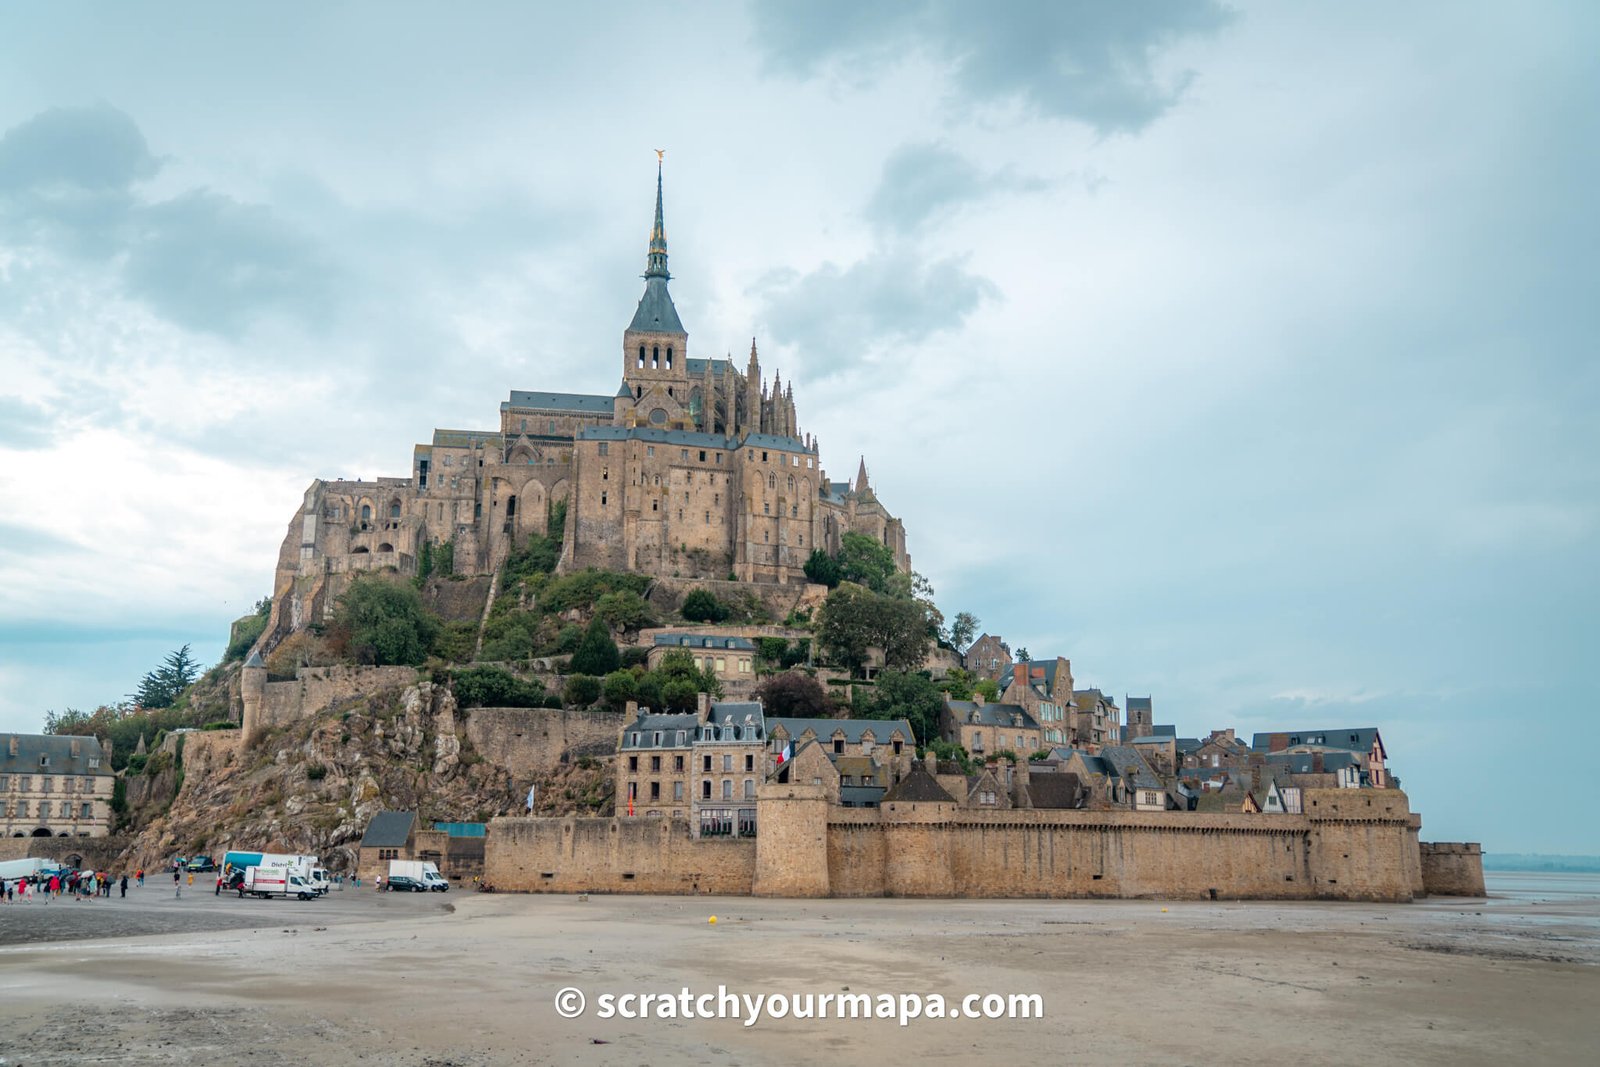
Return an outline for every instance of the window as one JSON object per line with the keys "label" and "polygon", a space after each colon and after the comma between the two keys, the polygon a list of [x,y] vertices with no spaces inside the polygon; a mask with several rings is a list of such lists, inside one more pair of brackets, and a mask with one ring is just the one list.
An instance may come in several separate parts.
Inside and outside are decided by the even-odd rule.
{"label": "window", "polygon": [[[709,779],[702,780],[702,799],[711,799],[711,795],[712,785]],[[709,763],[709,757],[707,759]]]}
{"label": "window", "polygon": [[602,456],[607,456],[609,453],[609,442],[602,441],[598,443],[598,454]]}
{"label": "window", "polygon": [[660,800],[660,784],[657,780],[650,783],[650,800]]}
{"label": "window", "polygon": [[602,507],[607,507],[608,498],[607,493],[603,492],[602,493],[600,502]]}
{"label": "window", "polygon": [[682,801],[684,792],[684,783],[681,781],[675,781],[673,784],[673,801]]}
{"label": "window", "polygon": [[704,462],[707,458],[707,454],[705,450],[700,450],[698,454],[700,462]]}
{"label": "window", "polygon": [[651,756],[651,766],[650,768],[652,772],[659,772],[661,769],[661,756]]}
{"label": "window", "polygon": [[630,772],[638,772],[638,755],[633,755],[629,757],[629,766],[628,768]]}
{"label": "window", "polygon": [[733,769],[733,758],[731,754],[723,754],[722,769],[725,772],[731,772]]}
{"label": "window", "polygon": [[744,762],[744,770],[748,773],[754,770],[754,754],[746,754]]}
{"label": "window", "polygon": [[703,772],[708,773],[712,771],[712,757],[709,753],[703,756]]}
{"label": "window", "polygon": [[49,793],[53,791],[53,779],[48,776],[42,776],[40,788],[42,792]]}
{"label": "window", "polygon": [[86,819],[91,817],[91,805],[87,803],[83,803],[81,806],[81,810],[80,817]]}
{"label": "window", "polygon": [[653,457],[655,453],[654,446],[652,445],[647,445],[646,451],[647,453],[647,457]]}
{"label": "window", "polygon": [[833,740],[834,754],[842,754],[844,751],[845,742],[843,738],[836,738]]}
{"label": "window", "polygon": [[731,779],[722,779],[722,799],[732,799],[733,793],[733,783]]}
{"label": "window", "polygon": [[50,758],[48,754],[44,754],[40,756],[39,762],[39,766],[44,767],[48,767],[50,764]]}
{"label": "window", "polygon": [[755,784],[753,780],[746,778],[743,783],[743,797],[746,799],[755,799]]}
{"label": "window", "polygon": [[685,761],[683,755],[676,755],[674,758],[674,771],[681,772],[685,769]]}

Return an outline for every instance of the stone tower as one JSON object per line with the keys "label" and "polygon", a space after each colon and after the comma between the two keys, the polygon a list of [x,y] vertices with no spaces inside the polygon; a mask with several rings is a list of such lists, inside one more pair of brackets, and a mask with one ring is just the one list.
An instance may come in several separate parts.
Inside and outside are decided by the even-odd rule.
{"label": "stone tower", "polygon": [[687,415],[690,386],[688,370],[687,335],[668,290],[669,279],[667,245],[665,237],[661,170],[659,161],[654,221],[648,247],[644,292],[623,338],[623,384],[618,398],[632,394],[639,423],[660,428],[686,428]]}
{"label": "stone tower", "polygon": [[249,747],[260,731],[264,700],[267,671],[264,661],[258,651],[252,653],[241,670],[240,681],[242,704],[241,727],[242,747]]}

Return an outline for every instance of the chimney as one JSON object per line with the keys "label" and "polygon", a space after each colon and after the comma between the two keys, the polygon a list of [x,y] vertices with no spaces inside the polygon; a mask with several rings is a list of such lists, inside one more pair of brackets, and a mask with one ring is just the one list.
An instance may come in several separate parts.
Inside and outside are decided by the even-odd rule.
{"label": "chimney", "polygon": [[625,723],[637,721],[639,714],[639,705],[637,701],[633,700],[628,700],[625,705]]}
{"label": "chimney", "polygon": [[81,755],[81,742],[77,737],[72,737],[69,743],[70,756],[75,759]]}
{"label": "chimney", "polygon": [[1312,772],[1318,774],[1324,773],[1325,769],[1324,754],[1320,751],[1312,753]]}
{"label": "chimney", "polygon": [[13,735],[9,740],[9,755],[13,757],[18,756],[19,744],[19,740],[17,736]]}
{"label": "chimney", "polygon": [[924,757],[924,767],[927,773],[931,776],[937,776],[938,771],[937,756],[931,747],[926,750]]}
{"label": "chimney", "polygon": [[985,698],[981,692],[974,692],[972,696],[972,701],[975,705],[980,707],[985,705]]}
{"label": "chimney", "polygon": [[1029,668],[1026,662],[1013,664],[1013,684],[1020,687],[1019,692],[1024,689],[1029,685]]}
{"label": "chimney", "polygon": [[711,699],[709,693],[703,692],[697,693],[697,717],[700,722],[705,722],[710,718],[711,704]]}

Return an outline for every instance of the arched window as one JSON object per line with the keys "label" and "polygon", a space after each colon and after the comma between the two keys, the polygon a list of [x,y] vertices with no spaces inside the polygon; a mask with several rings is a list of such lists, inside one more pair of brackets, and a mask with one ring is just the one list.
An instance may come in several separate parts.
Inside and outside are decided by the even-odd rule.
{"label": "arched window", "polygon": [[[635,398],[638,399],[642,398],[642,386],[635,385]],[[642,355],[641,356],[641,367],[642,365]],[[642,347],[640,352],[642,353]]]}
{"label": "arched window", "polygon": [[641,344],[639,347],[638,352],[637,366],[640,370],[645,366],[645,346]]}
{"label": "arched window", "polygon": [[514,495],[508,497],[506,514],[508,519],[514,518],[516,514],[517,497]]}
{"label": "arched window", "polygon": [[606,482],[609,478],[609,467],[602,469],[602,480]]}
{"label": "arched window", "polygon": [[669,345],[666,351],[666,369],[672,369],[673,357],[673,348]]}
{"label": "arched window", "polygon": [[787,479],[787,490],[792,494],[795,489],[795,479],[791,474]]}
{"label": "arched window", "polygon": [[360,517],[363,523],[371,521],[371,506],[368,504],[362,504],[361,508]]}
{"label": "arched window", "polygon": [[775,475],[769,473],[769,489],[776,489]]}
{"label": "arched window", "polygon": [[652,346],[652,352],[651,365],[652,369],[657,369],[659,365],[660,350],[659,346]]}
{"label": "arched window", "polygon": [[398,520],[401,516],[401,502],[397,499],[391,502],[389,512],[389,516],[391,520]]}

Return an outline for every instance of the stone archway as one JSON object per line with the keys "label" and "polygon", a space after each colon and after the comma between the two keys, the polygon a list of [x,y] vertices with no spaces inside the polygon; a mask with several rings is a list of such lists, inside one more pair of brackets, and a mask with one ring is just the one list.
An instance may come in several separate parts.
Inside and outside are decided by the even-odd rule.
{"label": "stone archway", "polygon": [[54,836],[51,831],[43,827],[35,829],[30,836],[37,838],[45,838]]}
{"label": "stone archway", "polygon": [[83,858],[81,854],[73,853],[67,855],[62,862],[70,868],[77,869],[83,867]]}

